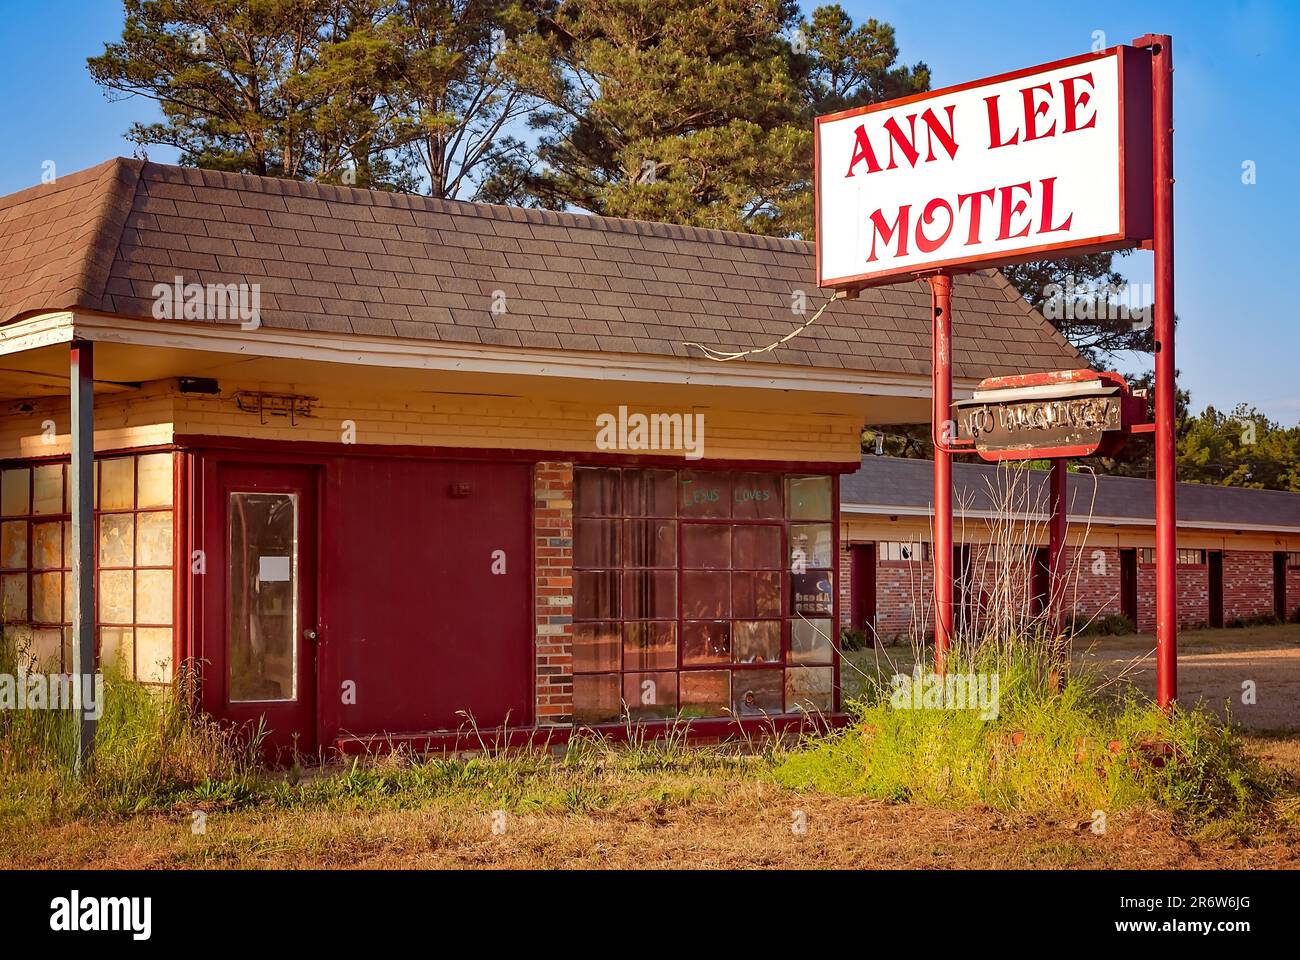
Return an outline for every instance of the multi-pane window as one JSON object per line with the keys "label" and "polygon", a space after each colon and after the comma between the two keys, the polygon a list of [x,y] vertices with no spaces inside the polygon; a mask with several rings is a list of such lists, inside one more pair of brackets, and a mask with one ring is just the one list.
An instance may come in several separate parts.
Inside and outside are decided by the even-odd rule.
{"label": "multi-pane window", "polygon": [[634,718],[757,716],[832,707],[834,570],[831,479],[763,473],[656,469],[580,468],[575,469],[573,683],[575,720],[588,723],[619,721],[625,710]]}
{"label": "multi-pane window", "polygon": [[[96,459],[94,476],[96,536],[98,650],[100,665],[146,682],[169,682],[171,678],[173,622],[173,472],[170,452]],[[9,465],[0,470],[0,579],[5,629],[29,640],[31,654],[42,667],[71,670],[72,566],[69,467],[65,461]]]}
{"label": "multi-pane window", "polygon": [[[1176,552],[1176,565],[1204,565],[1206,561],[1206,551],[1201,549],[1179,548]],[[1155,564],[1155,549],[1151,547],[1140,547],[1138,551],[1138,561],[1143,564]]]}
{"label": "multi-pane window", "polygon": [[1291,568],[1300,568],[1300,552],[1289,552],[1287,555],[1287,566]]}
{"label": "multi-pane window", "polygon": [[919,562],[928,561],[930,557],[929,543],[914,541],[880,541],[877,546],[877,559],[882,562]]}

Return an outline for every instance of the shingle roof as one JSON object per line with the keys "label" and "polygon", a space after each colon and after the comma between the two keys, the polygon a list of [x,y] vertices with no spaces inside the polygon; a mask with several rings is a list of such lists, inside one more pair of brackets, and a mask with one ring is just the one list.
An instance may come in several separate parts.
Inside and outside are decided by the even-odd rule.
{"label": "shingle roof", "polygon": [[[259,283],[264,326],[510,346],[673,356],[699,356],[682,342],[695,341],[725,350],[765,346],[804,321],[790,310],[795,291],[805,291],[811,312],[820,302],[811,243],[679,226],[459,202],[118,159],[0,199],[0,324],[32,311],[81,308],[128,316],[151,316],[154,285],[181,275],[186,283]],[[836,304],[791,344],[752,360],[884,373],[929,372],[929,300],[925,285],[915,282],[865,291],[859,300]],[[958,278],[954,291],[956,375],[975,377],[1081,367],[1081,357],[994,270]],[[506,312],[492,312],[494,291],[504,293]]]}
{"label": "shingle roof", "polygon": [[[1180,483],[1175,491],[1178,521],[1222,524],[1227,528],[1246,526],[1273,528],[1300,528],[1300,494],[1279,491]],[[864,456],[859,471],[841,478],[841,505],[930,509],[933,501],[932,462],[925,460]],[[1100,476],[1080,472],[1068,474],[1067,513],[1071,516],[1130,519],[1151,522],[1154,517],[1154,482],[1139,478]],[[981,513],[995,512],[996,491],[1007,491],[1011,466],[955,461],[953,466],[954,510]],[[1029,488],[1019,487],[1015,501],[1035,513],[1046,508],[1048,471],[1028,470]]]}

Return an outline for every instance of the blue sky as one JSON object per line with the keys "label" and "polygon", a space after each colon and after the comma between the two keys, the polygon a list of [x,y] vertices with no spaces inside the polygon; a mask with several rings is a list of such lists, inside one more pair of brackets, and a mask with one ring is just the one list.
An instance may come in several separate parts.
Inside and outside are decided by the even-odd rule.
{"label": "blue sky", "polygon": [[[927,61],[938,87],[1087,51],[1096,31],[1104,31],[1106,44],[1125,43],[1147,32],[1169,33],[1175,38],[1176,290],[1179,317],[1177,361],[1196,408],[1247,401],[1285,424],[1300,423],[1300,341],[1295,310],[1283,297],[1300,271],[1300,240],[1289,235],[1300,217],[1296,158],[1300,156],[1300,112],[1293,54],[1300,37],[1300,5],[1288,0],[1141,2],[973,2],[969,0],[841,0],[856,21],[872,17],[894,24],[904,62]],[[156,111],[146,100],[109,101],[87,76],[84,59],[121,32],[120,6],[112,0],[67,0],[58,4],[22,4],[9,8],[0,41],[0,121],[8,148],[0,153],[0,194],[40,182],[43,162],[53,161],[61,174],[131,151],[121,135],[133,120],[154,118]],[[1122,260],[1122,271],[1135,283],[1151,280],[1151,255],[1139,253]],[[1243,160],[1256,162],[1257,184],[1244,186],[1241,175]],[[1149,357],[1126,364],[1131,370],[1149,366]],[[167,152],[154,150],[151,159],[171,160]]]}

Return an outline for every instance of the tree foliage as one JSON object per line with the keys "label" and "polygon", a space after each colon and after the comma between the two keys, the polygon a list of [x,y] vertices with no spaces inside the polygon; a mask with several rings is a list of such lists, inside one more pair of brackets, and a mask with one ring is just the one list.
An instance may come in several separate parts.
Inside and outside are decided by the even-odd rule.
{"label": "tree foliage", "polygon": [[850,106],[928,88],[927,67],[898,67],[892,29],[873,20],[856,27],[838,6],[818,8],[809,20],[801,20],[793,0],[602,0],[536,0],[539,32],[525,40],[534,69],[527,88],[547,105],[530,119],[538,144],[530,163],[509,162],[499,165],[490,190],[497,200],[610,215],[771,234],[811,237],[812,117],[827,109]]}
{"label": "tree foliage", "polygon": [[92,77],[112,95],[148,97],[160,104],[162,121],[133,124],[126,136],[141,151],[158,144],[178,149],[183,164],[240,172],[422,191],[439,197],[473,193],[481,168],[522,145],[504,132],[532,106],[514,80],[508,39],[530,25],[517,4],[503,0],[124,0],[125,21],[121,38],[87,61]]}

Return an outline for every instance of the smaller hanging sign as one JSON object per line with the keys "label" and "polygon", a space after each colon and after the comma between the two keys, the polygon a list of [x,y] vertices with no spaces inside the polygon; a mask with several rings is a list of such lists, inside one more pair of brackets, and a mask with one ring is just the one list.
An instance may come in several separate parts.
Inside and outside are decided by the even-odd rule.
{"label": "smaller hanging sign", "polygon": [[1112,455],[1121,450],[1129,433],[1147,422],[1145,396],[1131,394],[1125,379],[1116,373],[1081,370],[985,379],[971,398],[953,404],[953,416],[958,441],[972,444],[983,459],[993,461]]}

